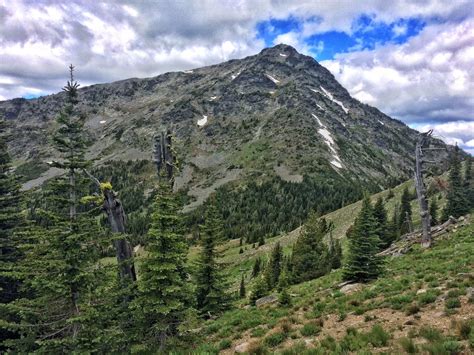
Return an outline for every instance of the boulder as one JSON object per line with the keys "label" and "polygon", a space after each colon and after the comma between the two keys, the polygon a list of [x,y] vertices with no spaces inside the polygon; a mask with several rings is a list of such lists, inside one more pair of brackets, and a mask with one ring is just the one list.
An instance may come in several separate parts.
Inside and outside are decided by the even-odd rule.
{"label": "boulder", "polygon": [[355,283],[351,284],[348,284],[344,286],[340,289],[341,292],[345,294],[351,294],[349,293],[360,291],[362,288],[362,284],[360,283]]}
{"label": "boulder", "polygon": [[243,353],[247,352],[249,346],[249,342],[245,342],[236,346],[234,350],[235,350],[235,353]]}
{"label": "boulder", "polygon": [[260,307],[264,305],[274,303],[278,301],[278,296],[274,294],[267,296],[261,298],[257,300],[256,301],[255,303],[257,307]]}

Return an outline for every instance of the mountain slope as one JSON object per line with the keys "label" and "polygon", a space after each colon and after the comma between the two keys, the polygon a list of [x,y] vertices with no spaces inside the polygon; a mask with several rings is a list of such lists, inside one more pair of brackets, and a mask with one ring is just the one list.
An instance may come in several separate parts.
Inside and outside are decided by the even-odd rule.
{"label": "mountain slope", "polygon": [[[93,85],[79,90],[80,111],[87,116],[87,127],[90,143],[89,156],[98,160],[97,165],[109,160],[151,159],[153,135],[167,127],[174,131],[181,170],[174,186],[187,192],[188,198],[184,211],[191,211],[202,204],[213,191],[229,188],[224,196],[237,200],[231,192],[241,187],[251,195],[238,202],[226,213],[231,216],[236,209],[247,211],[238,220],[259,220],[267,213],[261,210],[251,217],[253,207],[247,204],[253,195],[263,195],[269,207],[282,206],[288,201],[301,208],[281,214],[276,210],[271,219],[281,219],[275,231],[268,226],[259,231],[250,226],[243,231],[232,233],[232,238],[249,230],[252,235],[267,233],[274,234],[281,230],[291,230],[303,220],[310,209],[317,208],[324,213],[359,199],[362,189],[374,191],[400,182],[412,177],[412,158],[417,132],[377,110],[356,100],[338,83],[330,72],[310,57],[300,54],[290,46],[278,45],[246,58],[184,72],[174,72],[147,79],[130,79],[108,84]],[[0,102],[0,115],[11,121],[13,140],[11,150],[19,169],[33,171],[25,188],[36,187],[57,172],[44,164],[55,155],[47,139],[55,128],[54,120],[64,100],[62,93],[31,100],[17,99]],[[265,188],[272,192],[245,190],[249,182],[255,183],[254,190]],[[448,151],[440,151],[437,160],[444,161]],[[442,142],[433,140],[434,144],[445,147]],[[319,185],[322,192],[312,194]],[[286,223],[293,213],[298,216]],[[270,181],[272,186],[261,185]]]}

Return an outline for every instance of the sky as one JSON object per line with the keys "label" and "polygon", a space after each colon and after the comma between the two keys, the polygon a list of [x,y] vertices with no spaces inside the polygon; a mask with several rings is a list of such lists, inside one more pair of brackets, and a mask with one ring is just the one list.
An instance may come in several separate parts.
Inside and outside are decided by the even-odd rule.
{"label": "sky", "polygon": [[296,1],[274,0],[236,0],[82,1],[0,0],[0,101],[17,97],[32,98],[60,91],[67,77],[67,67],[71,62],[76,66],[77,78],[83,86],[135,77],[151,77],[165,72],[190,69],[255,54],[266,47],[285,43],[312,57],[329,69],[354,98],[371,105],[421,131],[433,128],[436,136],[451,144],[455,143],[474,155],[474,0],[360,0],[304,0]]}

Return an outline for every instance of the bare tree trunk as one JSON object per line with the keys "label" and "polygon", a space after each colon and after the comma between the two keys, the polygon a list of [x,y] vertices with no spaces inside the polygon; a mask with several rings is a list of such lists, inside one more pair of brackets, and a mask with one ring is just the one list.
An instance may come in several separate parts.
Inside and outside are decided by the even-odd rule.
{"label": "bare tree trunk", "polygon": [[167,130],[166,133],[163,131],[160,136],[155,136],[154,151],[154,159],[157,166],[158,177],[160,174],[160,170],[165,166],[166,172],[166,176],[170,181],[173,177],[175,163],[172,148],[172,135],[170,130]]}
{"label": "bare tree trunk", "polygon": [[422,236],[421,243],[422,247],[427,248],[431,246],[432,239],[431,232],[431,223],[429,211],[425,185],[423,179],[423,169],[422,165],[423,161],[422,158],[423,154],[422,149],[423,145],[431,134],[431,130],[427,132],[422,134],[421,133],[418,139],[416,146],[415,155],[416,164],[415,169],[415,183],[417,194],[417,198],[419,203],[420,209],[420,213],[422,225]]}
{"label": "bare tree trunk", "polygon": [[[104,198],[103,209],[106,213],[111,229],[114,234],[125,234],[126,230],[126,215],[121,202],[117,197],[116,193],[112,189],[102,188],[98,179],[96,178],[85,169],[84,171],[89,177],[98,186],[102,193]],[[123,237],[114,240],[114,245],[116,252],[117,261],[119,266],[120,279],[126,283],[131,281],[133,282],[137,280],[136,273],[133,261],[133,251],[128,241]]]}

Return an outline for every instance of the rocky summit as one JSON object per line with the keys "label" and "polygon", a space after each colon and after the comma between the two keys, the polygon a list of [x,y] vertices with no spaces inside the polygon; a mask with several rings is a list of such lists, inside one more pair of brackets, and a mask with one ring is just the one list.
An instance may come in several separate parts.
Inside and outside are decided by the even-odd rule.
{"label": "rocky summit", "polygon": [[[198,206],[216,189],[232,181],[245,181],[277,176],[286,182],[301,183],[305,178],[340,179],[363,186],[387,187],[412,176],[413,166],[413,154],[417,132],[399,121],[389,117],[378,110],[355,99],[338,83],[330,72],[311,57],[303,55],[288,45],[282,44],[262,50],[259,54],[206,67],[186,71],[166,73],[155,77],[142,79],[134,78],[107,84],[92,85],[79,90],[79,108],[86,118],[90,157],[98,161],[152,159],[153,135],[166,129],[172,129],[180,159],[180,172],[175,183],[175,189],[183,189],[194,198],[188,209]],[[55,157],[51,146],[45,137],[50,137],[55,127],[55,120],[64,102],[65,94],[59,93],[31,100],[17,99],[0,102],[0,116],[11,122],[12,143],[11,152],[17,166],[24,164],[38,165],[37,175],[25,187],[35,187],[54,174],[54,168],[48,169],[45,163]],[[447,153],[441,152],[437,158],[444,160]],[[80,80],[80,67],[76,73]],[[433,144],[445,145],[439,141]]]}

